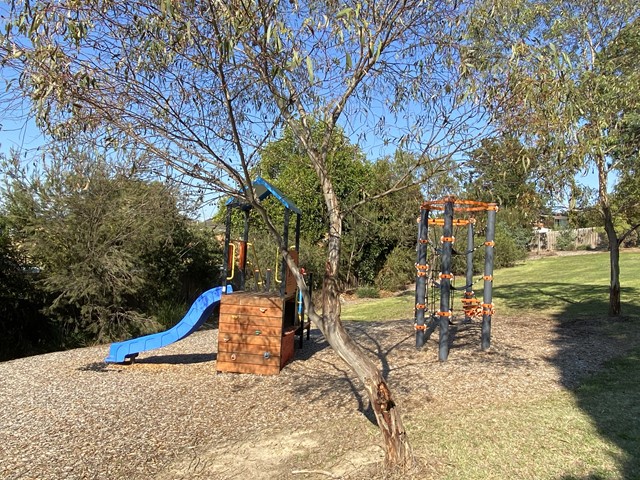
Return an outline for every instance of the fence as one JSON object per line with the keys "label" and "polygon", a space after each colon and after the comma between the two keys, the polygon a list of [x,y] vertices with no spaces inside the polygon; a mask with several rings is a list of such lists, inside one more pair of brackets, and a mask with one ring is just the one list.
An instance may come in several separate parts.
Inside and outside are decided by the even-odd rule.
{"label": "fence", "polygon": [[[544,228],[535,229],[533,238],[530,243],[530,250],[539,252],[548,251],[555,251],[561,249],[567,250],[576,249],[581,247],[596,248],[602,241],[600,233],[597,232],[595,227],[583,228],[564,230],[551,230]],[[561,236],[565,236],[564,240]]]}

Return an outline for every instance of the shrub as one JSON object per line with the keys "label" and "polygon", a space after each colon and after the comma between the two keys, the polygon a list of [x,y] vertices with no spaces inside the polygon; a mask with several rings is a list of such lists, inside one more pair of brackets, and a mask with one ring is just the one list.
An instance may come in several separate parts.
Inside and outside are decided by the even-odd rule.
{"label": "shrub", "polygon": [[189,307],[185,304],[180,302],[165,300],[159,303],[154,314],[157,323],[165,330],[170,328],[177,324],[187,311]]}
{"label": "shrub", "polygon": [[356,294],[358,298],[379,298],[380,296],[379,290],[376,286],[370,285],[366,285],[358,288]]}
{"label": "shrub", "polygon": [[[526,257],[527,253],[525,238],[527,238],[521,227],[501,223],[497,223],[495,232],[494,267],[495,269],[515,266],[519,262],[523,261]],[[479,273],[484,271],[485,247],[477,248],[474,254],[474,272]]]}
{"label": "shrub", "polygon": [[414,281],[415,275],[415,250],[411,248],[396,246],[388,256],[382,268],[378,273],[375,280],[375,285],[381,289],[391,291],[397,291],[402,289]]}
{"label": "shrub", "polygon": [[570,228],[566,227],[561,229],[557,241],[556,245],[556,249],[560,251],[571,251],[576,250],[575,239],[576,241],[576,234],[574,230]]}

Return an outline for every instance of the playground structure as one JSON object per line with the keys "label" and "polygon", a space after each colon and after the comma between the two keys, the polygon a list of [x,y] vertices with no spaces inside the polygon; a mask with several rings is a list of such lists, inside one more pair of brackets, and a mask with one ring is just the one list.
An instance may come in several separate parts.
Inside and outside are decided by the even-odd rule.
{"label": "playground structure", "polygon": [[[276,374],[294,357],[294,336],[299,335],[301,348],[305,328],[308,340],[310,333],[310,322],[305,320],[302,296],[297,290],[295,279],[287,266],[285,260],[281,258],[281,268],[276,269],[272,283],[270,270],[266,272],[265,282],[255,282],[256,291],[245,291],[249,226],[249,213],[252,206],[233,197],[227,203],[223,264],[223,285],[206,291],[197,298],[185,316],[173,327],[166,331],[111,344],[106,363],[119,363],[132,361],[142,352],[163,347],[178,341],[197,331],[211,315],[216,307],[220,305],[220,315],[216,369],[221,372]],[[257,197],[261,202],[273,195],[284,207],[284,220],[283,243],[288,246],[290,217],[292,213],[296,215],[295,234],[295,244],[289,253],[297,264],[299,249],[300,227],[300,211],[293,202],[267,181],[259,177],[252,183]],[[240,209],[244,214],[244,230],[242,240],[235,243],[231,241],[231,215],[234,208]],[[240,291],[234,292],[231,284],[235,280]]]}
{"label": "playground structure", "polygon": [[[481,347],[483,351],[490,348],[491,322],[494,311],[492,294],[495,236],[495,219],[498,208],[497,204],[465,200],[460,200],[453,196],[446,196],[442,200],[426,201],[421,206],[418,228],[416,271],[415,314],[416,348],[421,349],[435,329],[439,327],[439,361],[446,361],[449,353],[449,326],[453,323],[452,306],[452,292],[456,290],[465,290],[462,300],[465,322],[470,322],[474,316],[482,315],[481,338]],[[473,254],[477,247],[474,246],[476,220],[472,217],[465,219],[454,219],[455,212],[483,212],[487,213],[486,228],[484,273],[482,278],[484,282],[482,303],[476,298],[473,289]],[[437,280],[434,277],[435,273],[428,263],[429,235],[429,226],[442,228],[440,259],[440,269]],[[466,281],[464,287],[455,287],[453,282],[452,263],[453,255],[464,255],[466,259]],[[453,230],[454,226],[467,226],[467,250],[463,253],[456,252],[453,248],[455,240]],[[439,290],[439,309],[435,309],[435,290]],[[430,217],[431,211],[442,212],[442,216],[435,218]],[[429,306],[429,287],[434,298]],[[438,251],[433,247],[434,253]]]}
{"label": "playground structure", "polygon": [[[269,269],[264,273],[247,271],[249,228],[251,205],[232,198],[227,203],[225,237],[223,257],[224,287],[230,282],[235,282],[239,291],[223,296],[221,300],[218,345],[217,371],[241,373],[276,374],[294,357],[294,335],[299,335],[301,348],[302,347],[305,328],[309,339],[310,323],[305,321],[302,297],[297,288],[295,279],[283,258],[279,259],[280,269],[276,268],[273,276]],[[284,245],[289,245],[290,215],[295,213],[295,240],[289,254],[297,265],[300,245],[300,221],[301,213],[297,206],[281,192],[262,178],[258,178],[253,183],[256,194],[261,201],[273,195],[284,207],[284,227],[282,237]],[[236,208],[244,213],[244,226],[241,240],[233,242],[231,238],[232,212]],[[248,273],[254,273],[253,291],[247,290]]]}

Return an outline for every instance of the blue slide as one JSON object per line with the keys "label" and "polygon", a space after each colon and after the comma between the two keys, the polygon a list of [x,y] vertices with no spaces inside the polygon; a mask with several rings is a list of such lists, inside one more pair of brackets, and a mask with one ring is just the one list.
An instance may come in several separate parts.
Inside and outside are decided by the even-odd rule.
{"label": "blue slide", "polygon": [[[105,360],[108,363],[122,363],[128,358],[134,358],[141,352],[163,347],[178,341],[186,337],[196,331],[210,316],[214,308],[220,301],[223,291],[223,287],[216,287],[205,292],[198,297],[193,304],[182,320],[169,330],[121,342],[112,343],[110,347],[109,354]],[[231,293],[231,286],[227,286],[227,293]]]}

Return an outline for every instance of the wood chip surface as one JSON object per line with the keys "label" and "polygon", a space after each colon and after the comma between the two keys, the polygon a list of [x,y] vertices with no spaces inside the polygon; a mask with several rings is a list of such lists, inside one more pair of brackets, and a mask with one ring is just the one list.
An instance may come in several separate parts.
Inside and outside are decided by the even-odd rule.
{"label": "wood chip surface", "polygon": [[[6,479],[217,479],[329,478],[326,473],[342,478],[371,477],[362,467],[383,460],[376,427],[368,421],[368,403],[360,385],[346,365],[332,352],[317,329],[280,375],[267,377],[216,373],[217,329],[208,329],[160,350],[142,353],[132,366],[104,364],[109,345],[48,354],[0,363],[0,478]],[[595,336],[596,319],[561,324],[555,319],[527,317],[503,318],[496,314],[493,323],[492,349],[488,352],[479,351],[479,323],[458,327],[447,363],[437,362],[437,331],[424,350],[414,349],[413,320],[374,323],[348,322],[347,327],[359,344],[380,362],[405,416],[418,415],[425,410],[514,400],[545,395],[554,390],[574,387],[584,376],[597,370],[605,360],[622,352],[626,346],[617,336]]]}

